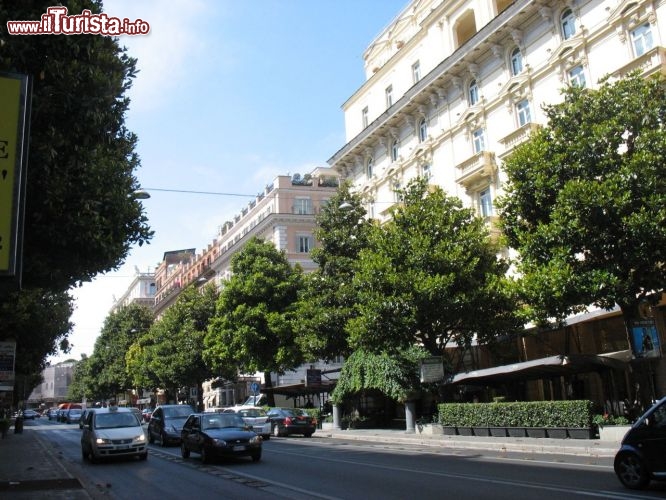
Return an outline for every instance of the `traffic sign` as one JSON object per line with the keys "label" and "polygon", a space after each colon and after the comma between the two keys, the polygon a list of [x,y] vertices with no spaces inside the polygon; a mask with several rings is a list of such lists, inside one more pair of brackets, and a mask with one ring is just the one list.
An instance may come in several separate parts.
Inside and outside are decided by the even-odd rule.
{"label": "traffic sign", "polygon": [[260,389],[260,385],[256,382],[253,382],[250,386],[250,388],[252,392],[254,395],[258,394]]}

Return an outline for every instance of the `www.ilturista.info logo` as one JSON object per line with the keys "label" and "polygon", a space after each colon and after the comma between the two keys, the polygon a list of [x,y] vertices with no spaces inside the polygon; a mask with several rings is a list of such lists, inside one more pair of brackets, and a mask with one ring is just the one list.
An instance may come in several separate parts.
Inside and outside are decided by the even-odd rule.
{"label": "www.ilturista.info logo", "polygon": [[67,35],[88,34],[109,36],[132,35],[147,35],[151,29],[149,23],[139,19],[132,21],[126,18],[122,19],[115,17],[110,17],[104,13],[96,14],[87,9],[83,10],[80,15],[68,15],[68,9],[63,6],[47,7],[47,12],[42,15],[40,20],[36,21],[19,20],[7,21],[7,27],[9,35],[26,35],[63,34]]}

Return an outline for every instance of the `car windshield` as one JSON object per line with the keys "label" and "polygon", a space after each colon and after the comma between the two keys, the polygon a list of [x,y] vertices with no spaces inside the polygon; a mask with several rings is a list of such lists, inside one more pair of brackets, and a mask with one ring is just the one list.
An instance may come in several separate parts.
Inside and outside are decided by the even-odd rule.
{"label": "car windshield", "polygon": [[108,413],[98,414],[95,423],[95,428],[100,429],[114,428],[131,427],[139,426],[140,424],[136,416],[132,412]]}
{"label": "car windshield", "polygon": [[166,419],[173,418],[180,418],[184,419],[194,412],[192,410],[189,406],[182,405],[184,406],[180,406],[165,408],[163,408],[164,416]]}
{"label": "car windshield", "polygon": [[233,414],[212,414],[202,416],[202,430],[213,429],[231,428],[244,427],[245,424],[240,416]]}

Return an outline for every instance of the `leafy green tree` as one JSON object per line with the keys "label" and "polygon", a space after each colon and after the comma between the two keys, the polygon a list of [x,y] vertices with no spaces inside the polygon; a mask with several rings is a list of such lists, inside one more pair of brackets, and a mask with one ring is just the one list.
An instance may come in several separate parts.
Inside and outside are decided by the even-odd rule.
{"label": "leafy green tree", "polygon": [[259,371],[264,373],[266,387],[272,387],[271,372],[283,373],[298,366],[303,359],[292,328],[292,317],[299,289],[302,285],[302,272],[299,267],[291,268],[284,252],[276,249],[274,245],[253,237],[232,259],[232,275],[222,289],[217,305],[216,315],[211,322],[205,341],[204,359],[215,372],[230,380],[236,380],[238,373],[252,374]]}
{"label": "leafy green tree", "polygon": [[605,79],[597,90],[570,87],[563,91],[564,102],[545,107],[548,125],[537,132],[508,158],[504,166],[508,179],[500,206],[504,229],[510,245],[519,252],[518,272],[529,318],[543,324],[551,318],[561,319],[570,314],[583,311],[591,304],[607,310],[619,304],[627,324],[637,317],[637,306],[642,299],[659,299],[666,282],[666,154],[666,88],[662,77],[643,78],[635,74],[614,82]]}
{"label": "leafy green tree", "polygon": [[95,343],[94,351],[90,358],[89,369],[89,375],[95,382],[97,387],[96,392],[101,398],[113,398],[119,393],[133,388],[133,380],[128,371],[126,363],[126,353],[135,341],[150,328],[153,322],[153,312],[147,307],[136,303],[132,303],[112,313],[106,318],[100,334]]}
{"label": "leafy green tree", "polygon": [[91,358],[83,355],[74,367],[72,380],[68,388],[66,399],[70,401],[81,401],[85,400],[90,401],[97,399],[95,391],[96,385],[89,372],[90,368],[90,362]]}
{"label": "leafy green tree", "polygon": [[[123,262],[133,244],[146,242],[152,236],[141,203],[130,195],[140,186],[133,173],[139,166],[139,159],[134,150],[138,139],[124,125],[130,99],[125,95],[136,73],[136,61],[128,56],[117,38],[91,35],[63,36],[11,36],[4,29],[0,34],[0,70],[26,74],[32,77],[32,100],[23,256],[23,281],[25,287],[42,287],[61,292],[80,282],[90,280],[99,273],[115,269]],[[5,26],[7,20],[39,19],[53,3],[47,0],[35,0],[28,2],[5,2],[0,5],[0,25]],[[85,8],[97,13],[103,9],[101,0],[72,0],[63,2],[72,16]]]}
{"label": "leafy green tree", "polygon": [[412,398],[421,388],[418,367],[421,360],[431,355],[419,346],[411,346],[406,349],[400,349],[391,353],[373,351],[369,352],[362,349],[356,350],[346,359],[337,384],[331,396],[333,401],[340,402],[364,391],[375,389],[380,391],[388,397],[402,403]]}
{"label": "leafy green tree", "polygon": [[[3,322],[21,324],[41,321],[16,317],[12,304],[24,304],[41,295],[45,303],[57,302],[59,308],[54,321],[42,329],[16,330],[9,335],[16,338],[21,370],[36,377],[47,356],[56,353],[58,347],[68,353],[66,338],[71,326],[59,316],[63,306],[71,309],[66,290],[103,272],[119,268],[133,245],[146,243],[152,236],[141,203],[130,195],[140,187],[134,173],[140,166],[135,150],[137,137],[125,128],[125,115],[130,104],[126,94],[136,73],[135,60],[128,56],[117,38],[91,35],[63,36],[10,36],[4,28],[0,32],[0,71],[30,75],[32,86],[23,250],[23,290],[13,294],[0,290],[0,303],[11,305],[3,316]],[[53,3],[47,0],[34,0],[27,2],[0,2],[0,26],[5,27],[8,20],[38,20]],[[96,13],[102,10],[101,0],[67,0],[59,3],[69,8],[69,14],[79,14],[84,7]],[[34,304],[38,315],[40,305],[38,299]]]}
{"label": "leafy green tree", "polygon": [[506,279],[507,263],[498,257],[498,248],[492,241],[482,219],[463,206],[459,199],[447,196],[441,188],[429,188],[424,179],[416,179],[399,192],[403,202],[394,209],[392,220],[370,232],[368,248],[361,250],[354,275],[358,315],[351,319],[347,327],[352,348],[379,354],[397,352],[418,343],[432,355],[448,356],[445,347],[452,342],[461,347],[469,346],[475,336],[479,342],[491,342],[496,336],[516,331],[520,325],[514,313],[516,305]]}
{"label": "leafy green tree", "polygon": [[43,289],[27,289],[20,292],[11,293],[0,300],[0,339],[15,339],[17,344],[15,362],[17,382],[13,393],[15,405],[29,395],[35,387],[41,383],[41,373],[46,366],[46,355],[56,355],[59,343],[62,348],[68,348],[66,337],[71,328],[72,298],[65,292],[54,292]]}
{"label": "leafy green tree", "polygon": [[206,365],[203,358],[204,340],[210,320],[214,316],[219,293],[214,285],[208,285],[201,289],[191,285],[182,291],[174,305],[167,309],[162,317],[155,322],[147,335],[154,341],[146,347],[146,364],[150,372],[154,374],[162,387],[172,387],[177,388],[194,386],[198,388],[199,399],[198,404],[202,409],[202,382],[214,376],[214,372]]}
{"label": "leafy green tree", "polygon": [[307,359],[319,359],[330,360],[338,356],[348,356],[351,352],[347,339],[345,326],[354,313],[355,295],[351,285],[354,271],[354,263],[361,249],[367,246],[367,237],[372,223],[365,217],[366,213],[359,194],[351,193],[349,184],[345,182],[317,216],[317,228],[314,233],[319,245],[310,253],[313,261],[318,264],[318,269],[304,276],[304,285],[299,295],[298,310],[295,316],[294,328],[297,334],[297,340]]}

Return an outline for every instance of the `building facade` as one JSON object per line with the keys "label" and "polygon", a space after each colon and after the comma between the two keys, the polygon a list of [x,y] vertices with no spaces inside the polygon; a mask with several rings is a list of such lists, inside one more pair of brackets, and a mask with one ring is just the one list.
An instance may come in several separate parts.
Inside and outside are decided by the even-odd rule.
{"label": "building facade", "polygon": [[[425,177],[476,211],[496,232],[495,198],[502,192],[504,159],[538,127],[547,122],[541,106],[561,101],[560,90],[567,84],[593,88],[604,75],[619,78],[637,69],[646,75],[665,71],[666,6],[663,2],[602,0],[537,1],[531,0],[413,0],[371,43],[364,54],[366,80],[343,105],[347,143],[329,159],[329,165],[353,183],[355,191],[363,195],[369,216],[386,221],[391,207],[397,202],[395,191],[417,176]],[[629,375],[631,371],[645,373],[640,382],[643,399],[652,399],[666,393],[666,368],[660,354],[645,364],[632,353],[619,311],[592,311],[586,316],[571,319],[567,327],[544,335],[521,336],[506,357],[519,361],[531,361],[555,354],[603,354],[622,359],[624,370],[611,371],[612,382],[604,371],[587,364],[583,369],[591,372],[565,374],[564,370],[512,392],[511,396],[529,399],[584,397],[605,401],[613,384],[612,399],[633,399],[636,381]],[[480,352],[461,362],[461,372],[492,367],[499,361],[486,353]],[[664,299],[648,313],[663,344],[664,329]],[[475,381],[468,376],[457,397]],[[493,380],[480,377],[483,385]]]}
{"label": "building facade", "polygon": [[[166,252],[154,275],[155,288],[154,311],[157,319],[176,301],[181,291],[189,285],[201,286],[212,283],[220,289],[231,276],[231,258],[254,236],[274,244],[277,249],[285,252],[287,260],[293,265],[298,265],[307,273],[317,268],[309,254],[317,243],[314,237],[315,216],[336,192],[339,185],[339,173],[331,168],[316,168],[311,173],[278,176],[230,220],[221,225],[216,239],[198,254],[193,248]],[[243,401],[252,393],[251,387],[254,382],[263,384],[263,374],[242,375],[236,383],[223,380],[210,380],[204,383],[202,399],[206,408],[232,405]],[[303,384],[307,368],[303,367],[287,378],[274,376],[273,380],[282,381],[287,385],[293,385],[295,380]]]}
{"label": "building facade", "polygon": [[73,378],[73,372],[76,365],[76,361],[65,361],[45,368],[42,372],[43,382],[33,390],[27,401],[28,405],[32,407],[40,406],[43,407],[50,407],[66,401],[67,392]]}

